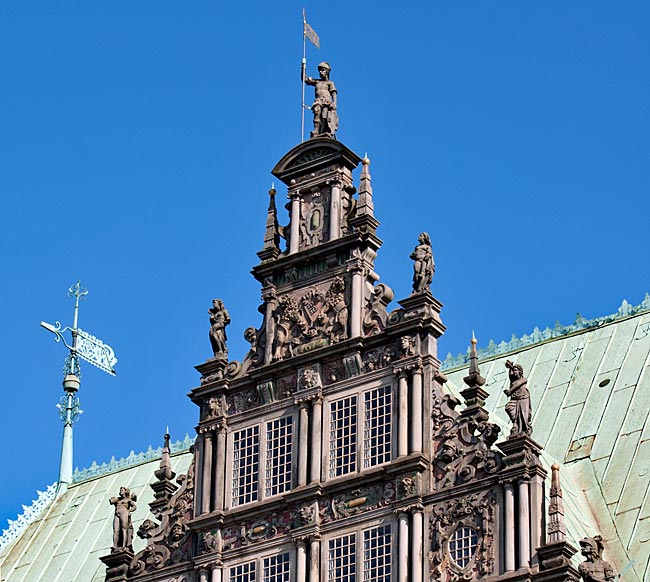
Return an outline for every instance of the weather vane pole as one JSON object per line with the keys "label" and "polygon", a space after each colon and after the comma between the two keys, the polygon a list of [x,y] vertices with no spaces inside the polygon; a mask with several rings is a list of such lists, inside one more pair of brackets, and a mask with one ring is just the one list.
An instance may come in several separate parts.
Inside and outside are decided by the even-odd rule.
{"label": "weather vane pole", "polygon": [[303,53],[301,69],[302,100],[301,111],[301,142],[304,142],[304,125],[305,109],[310,107],[305,105],[305,90],[306,68],[306,40],[308,39],[320,50],[320,41],[319,37],[312,27],[307,23],[305,9],[303,8],[302,17],[303,15]]}
{"label": "weather vane pole", "polygon": [[[86,299],[88,292],[78,281],[68,289],[68,296],[75,299],[74,317],[72,327],[61,328],[61,324],[57,322],[53,325],[41,321],[41,326],[54,334],[56,342],[62,342],[69,351],[63,370],[64,377],[63,384],[64,394],[57,405],[60,417],[64,425],[63,437],[57,493],[65,491],[72,480],[73,454],[73,426],[82,412],[79,407],[79,400],[77,395],[80,385],[80,379],[81,375],[79,357],[108,373],[115,375],[113,367],[117,362],[112,348],[78,327],[79,302]],[[71,344],[67,343],[63,334],[69,330],[71,334]]]}

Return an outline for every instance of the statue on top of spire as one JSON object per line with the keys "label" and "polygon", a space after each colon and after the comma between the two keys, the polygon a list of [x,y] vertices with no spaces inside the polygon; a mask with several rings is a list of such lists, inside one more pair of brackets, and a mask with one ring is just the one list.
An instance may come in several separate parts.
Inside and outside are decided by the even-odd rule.
{"label": "statue on top of spire", "polygon": [[310,135],[312,138],[317,137],[329,137],[334,138],[338,127],[338,118],[336,110],[337,91],[335,85],[329,78],[331,67],[327,62],[321,62],[318,66],[319,78],[305,77],[304,67],[301,73],[305,84],[315,87],[315,100],[311,107],[314,117],[314,128]]}
{"label": "statue on top of spire", "polygon": [[522,366],[507,360],[505,365],[509,372],[510,387],[504,390],[505,395],[510,397],[510,401],[506,404],[505,410],[512,422],[512,426],[510,436],[530,435],[532,432],[530,393],[527,387],[527,380],[524,376]]}
{"label": "statue on top of spire", "polygon": [[435,269],[433,258],[430,238],[428,233],[422,232],[418,238],[418,244],[409,257],[414,261],[413,290],[413,294],[417,294],[430,292],[430,286]]}
{"label": "statue on top of spire", "polygon": [[231,322],[229,314],[224,305],[222,299],[214,299],[212,308],[208,310],[210,318],[210,330],[209,335],[215,359],[217,357],[227,357],[228,351],[226,343],[227,339],[226,330],[226,326]]}

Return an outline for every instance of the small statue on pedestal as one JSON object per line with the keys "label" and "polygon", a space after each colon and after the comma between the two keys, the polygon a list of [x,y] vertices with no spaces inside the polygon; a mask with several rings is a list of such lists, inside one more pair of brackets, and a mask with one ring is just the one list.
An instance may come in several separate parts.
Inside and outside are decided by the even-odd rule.
{"label": "small statue on pedestal", "polygon": [[414,261],[413,290],[413,294],[417,294],[430,292],[430,286],[435,269],[432,252],[430,237],[427,232],[422,232],[417,239],[419,243],[409,257]]}
{"label": "small statue on pedestal", "polygon": [[132,542],[133,538],[133,528],[130,514],[136,510],[137,495],[131,493],[127,487],[121,487],[119,491],[119,496],[110,498],[109,503],[115,506],[115,511],[113,525],[113,546],[111,550],[114,553],[124,549],[133,552]]}
{"label": "small statue on pedestal", "polygon": [[580,541],[581,553],[585,558],[585,561],[579,565],[578,570],[584,582],[614,582],[616,579],[616,575],[612,566],[602,558],[604,547],[601,536],[597,535],[592,538],[584,538]]}
{"label": "small statue on pedestal", "polygon": [[315,87],[315,100],[311,107],[314,117],[314,129],[311,133],[311,137],[329,137],[334,138],[338,127],[338,117],[336,112],[337,104],[336,106],[337,91],[334,84],[329,78],[331,67],[327,62],[321,62],[318,66],[320,79],[315,79],[311,77],[304,77],[304,67],[302,71],[303,80],[305,84]]}
{"label": "small statue on pedestal", "polygon": [[528,435],[532,434],[532,417],[530,401],[530,395],[527,385],[527,380],[523,375],[523,369],[521,365],[512,362],[508,360],[505,364],[509,371],[510,386],[503,391],[511,399],[506,405],[505,409],[512,423],[510,436]]}
{"label": "small statue on pedestal", "polygon": [[227,339],[226,330],[226,326],[231,322],[229,314],[224,305],[222,299],[214,299],[212,308],[208,310],[210,317],[210,330],[209,335],[214,357],[227,356],[228,352],[226,343]]}

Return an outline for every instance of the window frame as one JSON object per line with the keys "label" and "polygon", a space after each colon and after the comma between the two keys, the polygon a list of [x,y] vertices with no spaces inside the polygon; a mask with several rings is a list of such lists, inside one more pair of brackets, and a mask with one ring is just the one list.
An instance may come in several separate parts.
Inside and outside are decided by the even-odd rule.
{"label": "window frame", "polygon": [[264,560],[268,558],[279,556],[287,554],[289,558],[289,582],[297,582],[296,577],[296,554],[295,547],[291,544],[283,544],[276,548],[270,548],[265,551],[250,555],[243,558],[237,556],[230,560],[224,561],[223,574],[224,582],[231,582],[231,569],[249,563],[255,562],[255,582],[267,582],[262,578],[264,569]]}
{"label": "window frame", "polygon": [[[322,465],[321,476],[324,481],[330,481],[360,474],[385,465],[395,460],[397,448],[397,393],[395,383],[391,381],[382,381],[376,385],[353,389],[326,395],[324,399],[322,437]],[[365,459],[364,430],[365,394],[381,389],[388,390],[391,398],[390,425],[390,448],[388,460],[365,467],[364,463]],[[331,450],[330,429],[332,418],[332,404],[353,396],[357,398],[356,409],[357,422],[356,431],[355,458],[355,470],[342,474],[331,476],[330,471]]]}
{"label": "window frame", "polygon": [[[294,489],[297,483],[297,470],[299,441],[298,436],[298,421],[296,411],[292,409],[285,409],[275,414],[258,418],[256,422],[238,425],[229,428],[227,438],[225,493],[225,510],[233,510],[269,499],[281,497]],[[283,418],[291,418],[291,461],[290,465],[291,477],[288,489],[280,493],[270,495],[266,495],[266,464],[267,460],[266,456],[268,439],[267,434],[267,424],[277,421]],[[235,445],[234,434],[257,426],[259,433],[258,447],[259,451],[257,494],[256,499],[237,504],[233,502],[234,455]]]}

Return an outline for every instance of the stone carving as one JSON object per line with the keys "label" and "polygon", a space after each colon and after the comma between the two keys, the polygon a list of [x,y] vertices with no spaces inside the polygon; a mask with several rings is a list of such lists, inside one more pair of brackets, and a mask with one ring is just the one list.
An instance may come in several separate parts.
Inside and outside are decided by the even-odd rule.
{"label": "stone carving", "polygon": [[407,357],[415,355],[415,337],[403,336],[400,339],[400,355],[403,359],[403,357]]}
{"label": "stone carving", "polygon": [[[320,190],[315,189],[310,193],[305,195],[301,202],[301,216],[300,227],[301,231],[300,244],[300,248],[303,249],[314,247],[326,240],[329,229],[329,225],[326,219],[326,212],[325,208],[329,206],[329,196],[321,194]],[[293,267],[293,273],[286,273],[287,280],[296,281],[299,277],[298,271]]]}
{"label": "stone carving", "polygon": [[[439,503],[433,506],[430,525],[431,550],[430,555],[430,580],[452,582],[459,580],[468,580],[492,574],[495,561],[493,539],[493,531],[496,500],[492,492],[475,494]],[[456,562],[450,554],[449,542],[455,532],[461,528],[467,528],[466,533],[470,534],[470,541],[474,535],[475,549],[470,555],[465,555],[461,563]]]}
{"label": "stone carving", "polygon": [[370,350],[364,354],[362,359],[363,361],[365,371],[368,372],[375,370],[380,369],[389,365],[396,359],[396,349],[393,345],[389,345],[376,349]]}
{"label": "stone carving", "polygon": [[322,385],[318,365],[317,365],[300,370],[298,384],[299,390],[306,390],[322,388]]}
{"label": "stone carving", "polygon": [[366,307],[363,319],[363,331],[366,336],[373,335],[379,333],[385,329],[388,319],[387,307],[394,298],[394,294],[392,289],[386,285],[382,284],[378,284],[374,288],[371,295],[367,300]]}
{"label": "stone carving", "polygon": [[523,375],[523,369],[521,365],[512,363],[509,359],[505,364],[509,371],[510,386],[503,392],[511,399],[506,405],[505,409],[513,425],[511,429],[510,436],[528,435],[532,434],[530,394],[527,385],[527,380]]}
{"label": "stone carving", "polygon": [[414,475],[407,475],[402,477],[398,482],[398,494],[399,498],[409,497],[413,496],[417,494],[417,477],[414,473]]}
{"label": "stone carving", "polygon": [[602,558],[604,547],[601,535],[597,535],[592,538],[585,537],[580,542],[581,553],[585,560],[578,567],[579,572],[584,582],[613,582],[617,577],[612,566]]}
{"label": "stone carving", "polygon": [[463,483],[492,474],[499,470],[503,463],[501,453],[490,449],[499,436],[499,427],[481,418],[462,416],[454,409],[461,403],[455,396],[445,395],[441,400],[434,395],[434,402],[432,416],[434,431],[434,452],[433,459],[434,487],[439,490],[451,486]]}
{"label": "stone carving", "polygon": [[240,524],[225,528],[223,531],[223,550],[225,551],[240,548],[259,541],[268,540],[289,533],[294,527],[300,523],[299,512],[288,510],[281,513],[274,513],[263,519],[251,520]]}
{"label": "stone carving", "polygon": [[318,65],[319,79],[315,79],[311,77],[304,77],[304,68],[302,74],[304,83],[315,87],[315,100],[311,107],[314,117],[314,128],[311,133],[311,137],[334,137],[338,127],[338,118],[336,110],[336,104],[337,92],[334,84],[329,78],[331,67],[327,62],[322,62]]}
{"label": "stone carving", "polygon": [[115,511],[113,523],[113,545],[110,551],[115,552],[127,549],[132,552],[133,527],[131,519],[131,513],[135,511],[137,507],[136,503],[137,499],[136,495],[131,493],[127,487],[121,487],[119,491],[119,496],[110,498],[109,503],[115,506]]}
{"label": "stone carving", "polygon": [[191,463],[187,475],[180,475],[176,480],[179,487],[160,510],[155,513],[158,523],[146,519],[138,530],[138,536],[147,540],[147,547],[134,556],[129,566],[129,575],[133,576],[162,568],[166,566],[191,559],[193,552],[193,547],[188,524],[193,517],[194,463]]}
{"label": "stone carving", "polygon": [[224,416],[226,411],[226,407],[223,396],[211,396],[206,402],[206,418],[208,419],[220,417]]}
{"label": "stone carving", "polygon": [[227,406],[227,414],[230,415],[246,411],[248,409],[258,405],[260,402],[259,393],[256,389],[250,388],[232,394],[228,394],[226,398]]}
{"label": "stone carving", "polygon": [[218,551],[220,543],[220,536],[218,532],[216,534],[210,531],[202,533],[201,544],[202,553],[209,553],[213,552]]}
{"label": "stone carving", "polygon": [[265,403],[274,402],[276,393],[275,390],[275,385],[273,380],[268,380],[258,384],[257,387],[258,395],[261,403]]}
{"label": "stone carving", "polygon": [[417,239],[419,243],[409,257],[414,261],[413,290],[414,294],[430,292],[430,286],[435,269],[434,264],[430,239],[428,233],[422,232]]}
{"label": "stone carving", "polygon": [[321,521],[330,521],[343,518],[380,507],[388,505],[396,498],[395,484],[391,481],[386,483],[368,486],[363,488],[356,488],[344,494],[332,498],[326,511],[321,511]]}
{"label": "stone carving", "polygon": [[306,505],[302,506],[299,510],[299,516],[301,525],[309,525],[315,522],[316,513],[314,505]]}
{"label": "stone carving", "polygon": [[323,364],[323,381],[325,384],[329,384],[337,382],[346,378],[346,366],[343,361],[337,359],[336,361]]}
{"label": "stone carving", "polygon": [[349,318],[345,289],[345,279],[339,276],[334,279],[326,290],[321,286],[311,288],[298,298],[288,295],[281,296],[273,313],[274,333],[272,351],[273,362],[347,339]]}
{"label": "stone carving", "polygon": [[227,339],[226,330],[226,326],[231,322],[229,314],[224,305],[221,299],[214,299],[212,308],[208,310],[210,322],[210,330],[209,335],[214,357],[226,357],[228,352],[226,344]]}
{"label": "stone carving", "polygon": [[293,375],[281,378],[277,382],[277,394],[279,399],[289,398],[296,391],[297,383],[297,377],[295,374]]}

